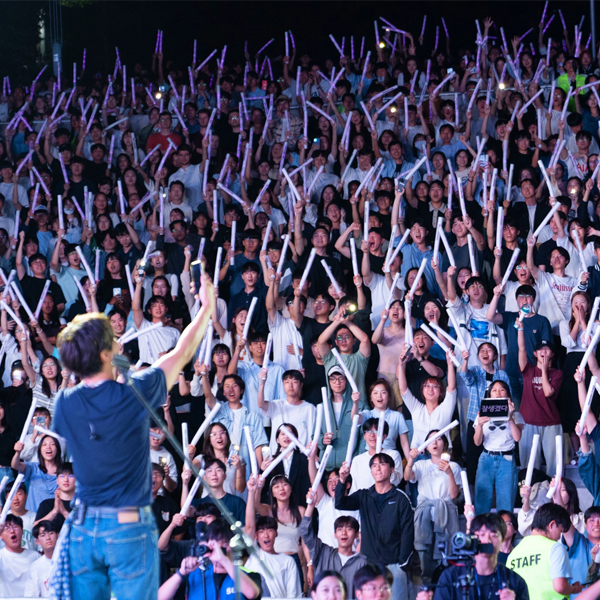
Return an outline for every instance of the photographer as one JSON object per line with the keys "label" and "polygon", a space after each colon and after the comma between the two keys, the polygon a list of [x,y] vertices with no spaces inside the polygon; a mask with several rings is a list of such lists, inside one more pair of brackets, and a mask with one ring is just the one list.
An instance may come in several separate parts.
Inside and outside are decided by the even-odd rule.
{"label": "photographer", "polygon": [[[472,523],[473,538],[477,538],[481,548],[472,558],[474,570],[470,583],[469,598],[473,600],[496,597],[500,600],[529,600],[529,593],[524,579],[504,565],[498,564],[498,555],[504,538],[506,534],[506,526],[503,520],[497,514],[486,513],[476,516]],[[435,591],[434,600],[458,600],[464,598],[461,586],[461,577],[469,573],[470,569],[466,566],[452,566],[445,570],[440,577]],[[417,594],[417,600],[428,600],[431,593],[424,591]]]}
{"label": "photographer", "polygon": [[[225,521],[218,519],[209,525],[206,531],[207,540],[206,545],[208,550],[201,559],[195,556],[189,556],[182,559],[181,566],[174,575],[161,586],[158,592],[158,600],[169,600],[174,597],[181,583],[185,580],[189,587],[187,595],[188,600],[228,600],[235,597],[235,572],[229,542],[231,538],[231,530]],[[262,592],[260,574],[249,572],[242,568],[240,574],[241,593],[246,600],[260,600]],[[203,558],[210,561],[205,568],[199,568]],[[199,551],[206,548],[199,547]]]}

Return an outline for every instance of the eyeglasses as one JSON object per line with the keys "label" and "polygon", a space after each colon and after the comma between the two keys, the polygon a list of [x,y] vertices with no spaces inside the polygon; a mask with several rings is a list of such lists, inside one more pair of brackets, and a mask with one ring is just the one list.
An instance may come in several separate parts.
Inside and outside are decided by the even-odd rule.
{"label": "eyeglasses", "polygon": [[216,432],[211,432],[210,435],[211,438],[217,437],[221,437],[226,435],[227,434],[223,431],[218,431]]}
{"label": "eyeglasses", "polygon": [[423,385],[423,388],[434,389],[439,389],[441,386],[437,384],[427,383]]}
{"label": "eyeglasses", "polygon": [[368,585],[365,585],[360,589],[364,592],[373,593],[373,594],[378,592],[379,590],[383,593],[391,591],[391,587],[387,584],[380,587],[370,584],[366,584]]}
{"label": "eyeglasses", "polygon": [[334,376],[330,376],[329,379],[330,382],[341,383],[345,381],[345,377],[340,375],[336,375]]}
{"label": "eyeglasses", "polygon": [[75,477],[74,474],[62,474],[58,475],[58,478],[67,479],[73,479],[74,481]]}
{"label": "eyeglasses", "polygon": [[4,526],[4,529],[10,531],[16,531],[20,529],[21,529],[20,526],[14,523],[9,523]]}
{"label": "eyeglasses", "polygon": [[352,336],[348,334],[346,335],[338,335],[336,339],[338,340],[336,341],[347,341],[351,339],[352,337]]}
{"label": "eyeglasses", "polygon": [[516,266],[515,269],[517,271],[524,270],[528,268],[524,265],[518,265],[520,266]]}
{"label": "eyeglasses", "polygon": [[520,294],[516,297],[526,299],[526,298],[530,298],[534,297],[530,294]]}

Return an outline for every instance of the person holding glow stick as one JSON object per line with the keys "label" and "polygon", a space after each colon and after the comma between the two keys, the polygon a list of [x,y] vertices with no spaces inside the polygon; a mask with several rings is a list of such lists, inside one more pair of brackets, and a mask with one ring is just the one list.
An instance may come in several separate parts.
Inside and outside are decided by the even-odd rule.
{"label": "person holding glow stick", "polygon": [[[444,541],[459,530],[458,513],[454,500],[459,495],[462,485],[459,465],[450,460],[448,437],[443,435],[427,446],[425,453],[428,460],[416,460],[420,453],[416,447],[411,449],[404,471],[404,480],[418,486],[418,498],[415,513],[415,522],[419,524],[415,529],[415,548],[419,555],[423,577],[429,581],[438,563],[433,557],[438,542]],[[442,532],[432,519],[431,514],[432,504],[437,504],[442,501],[446,506],[447,516]],[[427,440],[438,431],[432,430],[427,435]]]}

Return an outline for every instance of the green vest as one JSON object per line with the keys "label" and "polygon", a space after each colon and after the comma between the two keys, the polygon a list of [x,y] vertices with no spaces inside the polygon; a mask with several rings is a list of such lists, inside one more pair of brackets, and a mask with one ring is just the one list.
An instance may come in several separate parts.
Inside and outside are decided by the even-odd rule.
{"label": "green vest", "polygon": [[[562,73],[557,79],[556,86],[561,88],[566,94],[571,86],[571,84],[566,73]],[[575,80],[576,86],[580,87],[585,84],[586,80],[586,76],[584,75],[577,74]],[[568,109],[571,113],[572,112],[576,111],[576,107],[575,102],[572,97],[569,102]],[[579,93],[584,94],[586,90]]]}
{"label": "green vest", "polygon": [[530,600],[557,600],[565,597],[555,591],[550,576],[550,551],[553,545],[557,543],[543,536],[537,535],[531,535],[524,538],[519,544],[509,555],[507,561],[507,567],[519,574],[526,582],[528,587]]}

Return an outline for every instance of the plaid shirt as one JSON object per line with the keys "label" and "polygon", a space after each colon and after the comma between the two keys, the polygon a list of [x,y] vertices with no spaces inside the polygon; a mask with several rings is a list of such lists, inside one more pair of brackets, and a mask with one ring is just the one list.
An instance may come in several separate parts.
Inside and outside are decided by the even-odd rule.
{"label": "plaid shirt", "polygon": [[[479,411],[481,399],[485,397],[487,389],[486,371],[480,366],[470,368],[465,372],[459,371],[459,375],[463,380],[469,391],[469,405],[467,417],[468,421],[474,422]],[[493,375],[492,381],[497,380],[501,380],[505,382],[510,386],[509,380],[508,376],[504,370],[496,369]]]}

